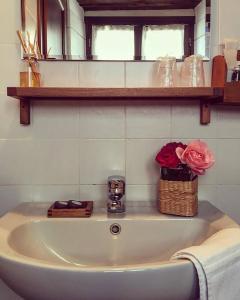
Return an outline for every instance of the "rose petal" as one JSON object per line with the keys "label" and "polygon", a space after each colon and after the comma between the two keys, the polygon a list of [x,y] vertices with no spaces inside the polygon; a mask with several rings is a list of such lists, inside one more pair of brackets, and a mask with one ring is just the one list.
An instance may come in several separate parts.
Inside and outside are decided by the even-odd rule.
{"label": "rose petal", "polygon": [[183,162],[182,159],[183,152],[185,151],[183,148],[179,147],[177,147],[175,151],[176,151],[177,158],[178,157],[181,161],[182,162]]}
{"label": "rose petal", "polygon": [[192,169],[194,172],[195,173],[198,175],[204,175],[205,174],[205,170],[196,168],[192,168]]}

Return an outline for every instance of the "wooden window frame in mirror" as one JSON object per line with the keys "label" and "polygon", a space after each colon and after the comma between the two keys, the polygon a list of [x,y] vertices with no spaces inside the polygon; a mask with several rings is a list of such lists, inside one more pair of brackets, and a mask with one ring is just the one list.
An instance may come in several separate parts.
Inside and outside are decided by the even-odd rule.
{"label": "wooden window frame in mirror", "polygon": [[86,60],[93,60],[92,47],[92,27],[95,25],[134,25],[134,44],[135,46],[134,61],[142,60],[141,51],[142,53],[142,44],[141,46],[143,27],[145,25],[163,25],[180,24],[184,24],[184,56],[183,58],[194,54],[194,29],[195,17],[191,16],[185,16],[163,17],[115,17],[85,17],[86,41]]}
{"label": "wooden window frame in mirror", "polygon": [[[37,2],[37,10],[36,14],[37,24],[36,23],[37,40],[40,51],[44,59],[49,59],[48,33],[48,28],[47,24],[48,20],[48,4],[50,0],[36,0]],[[65,39],[66,39],[65,33],[66,29],[66,10],[65,10],[61,12],[61,45],[62,49],[60,54],[58,55],[54,55],[54,58],[61,59],[66,59],[66,43]],[[22,31],[23,31],[25,35],[27,30],[26,25],[26,0],[21,0],[21,13]],[[66,5],[65,0],[61,0],[61,2],[65,7]]]}
{"label": "wooden window frame in mirror", "polygon": [[[48,18],[49,4],[52,0],[39,0],[37,1],[41,1],[41,5],[42,23],[42,45],[43,43],[42,51],[44,58],[47,59],[51,58],[51,55],[49,55],[49,51],[51,47],[49,47],[48,42]],[[66,59],[66,37],[65,33],[66,29],[66,9],[63,11],[61,11],[61,18],[60,22],[61,32],[61,51],[56,56],[55,53],[53,58],[58,59]],[[64,8],[66,8],[66,1],[62,0],[59,2],[61,2]]]}

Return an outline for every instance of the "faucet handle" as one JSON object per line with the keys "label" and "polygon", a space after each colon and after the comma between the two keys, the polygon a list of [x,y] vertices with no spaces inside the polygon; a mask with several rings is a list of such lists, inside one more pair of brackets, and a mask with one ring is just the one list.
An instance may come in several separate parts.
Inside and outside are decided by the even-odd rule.
{"label": "faucet handle", "polygon": [[125,178],[122,176],[115,175],[113,176],[109,176],[108,179],[108,189],[110,194],[119,194],[124,195],[125,193]]}
{"label": "faucet handle", "polygon": [[125,178],[122,176],[115,175],[113,176],[109,176],[108,179],[108,199],[107,206],[108,212],[113,213],[121,213],[125,212]]}

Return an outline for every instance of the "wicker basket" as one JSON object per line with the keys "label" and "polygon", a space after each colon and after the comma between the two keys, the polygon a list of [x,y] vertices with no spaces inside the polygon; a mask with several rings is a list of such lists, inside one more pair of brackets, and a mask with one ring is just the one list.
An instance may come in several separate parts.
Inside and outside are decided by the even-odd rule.
{"label": "wicker basket", "polygon": [[160,203],[159,204],[159,209],[161,213],[183,216],[187,216],[191,217],[197,214],[198,206],[198,196],[197,198],[198,190],[198,179],[197,177],[192,181],[174,181],[164,180],[160,179],[160,183],[159,185],[160,189],[159,198]]}

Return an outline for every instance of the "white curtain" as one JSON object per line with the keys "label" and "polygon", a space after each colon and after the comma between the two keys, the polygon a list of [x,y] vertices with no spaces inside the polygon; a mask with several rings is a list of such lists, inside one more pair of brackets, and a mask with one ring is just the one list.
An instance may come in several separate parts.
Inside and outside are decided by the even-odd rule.
{"label": "white curtain", "polygon": [[179,59],[182,59],[184,52],[184,25],[175,24],[177,25],[149,25],[143,27],[142,44],[142,58],[148,60],[155,60],[159,57],[166,56],[173,56]]}
{"label": "white curtain", "polygon": [[124,25],[109,25],[99,26],[95,25],[92,29],[92,49],[93,59],[106,60],[130,60],[134,59],[134,26]]}

